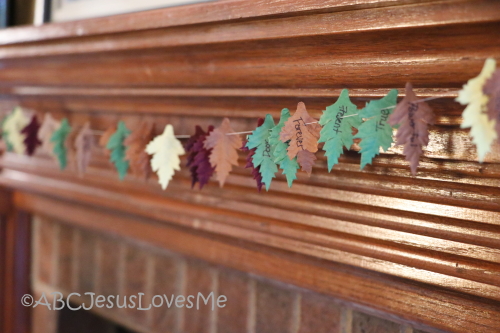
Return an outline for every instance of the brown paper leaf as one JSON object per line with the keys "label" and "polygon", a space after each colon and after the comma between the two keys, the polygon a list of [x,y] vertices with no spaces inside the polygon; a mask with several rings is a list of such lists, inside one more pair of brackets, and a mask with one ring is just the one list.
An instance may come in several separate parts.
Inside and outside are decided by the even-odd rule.
{"label": "brown paper leaf", "polygon": [[304,171],[310,176],[312,172],[312,168],[317,158],[316,158],[315,154],[306,150],[302,150],[298,152],[297,157],[297,161],[300,166],[301,166],[301,170]]}
{"label": "brown paper leaf", "polygon": [[[280,141],[285,142],[290,141],[287,151],[287,155],[291,159],[296,157],[300,151],[307,151],[311,153],[314,153],[318,151],[318,142],[320,135],[321,127],[314,118],[309,115],[303,102],[299,102],[295,114],[286,121],[280,133]],[[298,159],[298,161],[304,170],[309,170],[312,168],[312,164],[310,154],[302,154],[302,158],[303,166]]]}
{"label": "brown paper leaf", "polygon": [[118,125],[114,124],[108,128],[101,136],[99,140],[98,145],[104,148],[105,154],[105,155],[109,157],[110,153],[110,152],[106,147],[108,142],[112,135],[116,132],[117,128],[117,126]]}
{"label": "brown paper leaf", "polygon": [[78,133],[75,140],[74,145],[76,152],[76,164],[78,172],[81,176],[85,173],[87,168],[90,163],[91,156],[93,147],[95,146],[95,141],[93,133],[90,127],[90,123],[87,122],[83,127]]}
{"label": "brown paper leaf", "polygon": [[134,131],[124,140],[124,144],[126,147],[125,160],[129,162],[130,167],[135,176],[145,178],[143,179],[148,179],[152,172],[150,160],[151,160],[151,156],[145,151],[147,144],[153,140],[155,136],[154,123],[147,121],[143,121],[139,127]]}
{"label": "brown paper leaf", "polygon": [[220,127],[211,132],[204,142],[204,147],[207,149],[213,149],[210,155],[210,162],[213,168],[215,166],[216,178],[219,182],[220,186],[222,187],[229,173],[232,169],[232,165],[238,165],[238,155],[237,151],[242,145],[242,141],[239,135],[225,135],[234,132],[230,125],[230,122],[228,118],[224,118]]}
{"label": "brown paper leaf", "polygon": [[78,133],[82,130],[83,126],[79,125],[74,125],[71,129],[71,131],[67,136],[65,141],[64,144],[66,148],[66,152],[67,156],[68,164],[71,168],[76,169],[78,168],[77,153],[76,144],[75,144]]}

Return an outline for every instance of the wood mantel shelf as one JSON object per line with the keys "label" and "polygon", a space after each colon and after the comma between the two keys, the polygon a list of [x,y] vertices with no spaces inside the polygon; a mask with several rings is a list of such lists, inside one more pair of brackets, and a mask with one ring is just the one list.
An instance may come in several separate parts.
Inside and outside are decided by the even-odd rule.
{"label": "wood mantel shelf", "polygon": [[347,152],[329,174],[321,152],[310,179],[302,172],[291,189],[280,174],[268,193],[258,193],[248,170],[243,168],[245,155],[222,189],[213,181],[202,190],[191,189],[188,171],[184,168],[164,192],[153,178],[146,182],[131,175],[120,183],[102,148],[95,148],[91,168],[83,177],[78,176],[73,165],[61,172],[52,157],[39,151],[33,158],[6,153],[1,158],[0,184],[10,191],[15,208],[93,229],[137,239],[210,262],[261,275],[334,296],[450,332],[499,332],[500,324],[500,146],[497,142],[483,164],[476,163],[477,155],[466,130],[460,129],[462,106],[453,100],[464,83],[479,73],[486,57],[500,58],[500,1],[400,1],[384,0],[278,1],[229,0],[72,22],[0,30],[0,112],[17,105],[59,118],[68,117],[75,129],[89,120],[92,128],[101,132],[121,118],[133,130],[143,119],[154,119],[158,131],[170,122],[178,134],[192,134],[196,125],[217,125],[223,117],[230,117],[236,131],[254,129],[257,118],[269,113],[277,117],[284,106],[292,110],[303,100],[313,117],[319,117],[326,106],[334,103],[342,88],[349,88],[354,103],[361,107],[369,100],[385,95],[391,88],[398,88],[402,97],[406,81],[411,81],[420,97],[443,97],[430,103],[437,116],[417,177],[412,177],[400,147],[376,157],[372,165],[360,172],[358,152]]}

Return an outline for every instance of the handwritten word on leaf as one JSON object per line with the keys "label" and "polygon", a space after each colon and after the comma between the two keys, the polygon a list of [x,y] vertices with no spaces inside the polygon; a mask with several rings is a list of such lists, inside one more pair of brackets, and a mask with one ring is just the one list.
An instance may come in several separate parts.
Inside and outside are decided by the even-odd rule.
{"label": "handwritten word on leaf", "polygon": [[266,191],[269,190],[272,179],[275,178],[275,174],[278,170],[277,166],[272,155],[272,147],[269,141],[270,131],[275,125],[274,121],[271,115],[267,114],[263,124],[255,129],[248,137],[248,141],[246,147],[250,149],[256,148],[255,153],[252,158],[252,161],[255,168],[259,167],[259,171],[262,177],[262,181],[266,187]]}
{"label": "handwritten word on leaf", "polygon": [[343,153],[343,147],[349,150],[352,145],[354,137],[352,133],[352,128],[358,128],[361,123],[361,119],[355,115],[357,114],[357,107],[350,101],[347,89],[343,89],[338,99],[333,105],[329,106],[324,110],[319,122],[323,127],[320,133],[320,137],[319,142],[325,142],[323,149],[328,161],[328,170],[331,171],[332,167],[337,164],[339,158]]}
{"label": "handwritten word on leaf", "polygon": [[310,175],[312,171],[312,167],[313,163],[316,158],[313,154],[304,153],[304,151],[315,153],[318,149],[318,140],[320,136],[321,125],[318,124],[316,120],[309,115],[303,102],[299,102],[295,114],[286,121],[280,133],[280,139],[283,143],[289,141],[289,146],[287,149],[288,158],[292,159],[300,154],[301,155],[298,162],[302,169]]}
{"label": "handwritten word on leaf", "polygon": [[57,130],[53,132],[50,140],[54,145],[53,151],[58,159],[61,170],[65,169],[67,165],[67,153],[66,140],[72,130],[66,117],[61,123],[61,124]]}
{"label": "handwritten word on leaf", "polygon": [[424,102],[415,103],[419,98],[414,94],[412,84],[406,83],[406,94],[402,101],[398,103],[393,113],[389,118],[388,123],[394,127],[400,124],[396,136],[396,145],[404,145],[404,152],[407,161],[409,161],[412,174],[416,175],[422,150],[422,146],[426,146],[429,141],[428,125],[434,124],[435,117],[431,108]]}
{"label": "handwritten word on leaf", "polygon": [[175,172],[180,170],[180,160],[179,156],[185,154],[185,151],[180,141],[175,137],[172,125],[168,124],[165,128],[163,133],[157,137],[147,145],[146,150],[147,153],[153,156],[151,160],[151,166],[153,171],[157,173],[162,189],[166,189]]}
{"label": "handwritten word on leaf", "polygon": [[462,113],[463,121],[460,128],[471,128],[470,135],[477,148],[479,162],[483,161],[485,156],[490,150],[492,142],[497,138],[497,134],[495,130],[495,121],[490,120],[486,113],[486,109],[489,97],[483,93],[483,87],[487,79],[490,78],[495,70],[496,63],[494,59],[488,58],[485,63],[481,72],[478,76],[468,81],[459,92],[459,94],[456,100],[463,105],[468,105]]}
{"label": "handwritten word on leaf", "polygon": [[237,135],[225,135],[234,132],[230,125],[230,122],[228,118],[224,118],[221,126],[212,131],[205,141],[203,146],[207,149],[212,149],[212,152],[210,156],[210,163],[215,169],[216,173],[216,177],[221,187],[222,187],[226,179],[232,168],[232,165],[238,165],[238,156],[237,149],[242,146],[241,138]]}
{"label": "handwritten word on leaf", "polygon": [[117,171],[119,175],[120,180],[123,180],[127,173],[129,166],[129,162],[125,158],[126,146],[124,145],[124,141],[130,134],[130,130],[128,129],[123,121],[120,121],[115,132],[109,139],[106,145],[106,148],[111,151],[110,160],[115,166]]}
{"label": "handwritten word on leaf", "polygon": [[392,135],[392,128],[388,121],[389,116],[392,114],[396,102],[398,91],[394,88],[384,97],[378,100],[370,101],[363,109],[359,111],[359,117],[367,119],[358,127],[359,132],[353,137],[361,139],[360,147],[361,159],[361,170],[368,164],[371,164],[374,157],[379,154],[381,148],[386,152],[393,142]]}
{"label": "handwritten word on leaf", "polygon": [[278,164],[282,170],[282,172],[286,177],[289,188],[292,186],[293,182],[296,178],[296,174],[299,167],[297,160],[297,157],[290,159],[287,154],[287,150],[289,145],[288,142],[284,142],[280,140],[280,133],[285,123],[291,116],[288,109],[284,108],[281,112],[280,122],[272,129],[269,138],[269,142],[273,149],[272,153],[274,158],[274,162]]}

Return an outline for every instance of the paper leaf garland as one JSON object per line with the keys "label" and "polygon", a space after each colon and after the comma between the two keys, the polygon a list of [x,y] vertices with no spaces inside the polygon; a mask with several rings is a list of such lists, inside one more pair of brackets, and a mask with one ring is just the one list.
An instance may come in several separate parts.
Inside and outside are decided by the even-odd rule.
{"label": "paper leaf garland", "polygon": [[38,139],[38,133],[41,125],[39,123],[36,115],[33,115],[29,124],[23,128],[21,132],[25,136],[24,143],[26,148],[26,152],[29,156],[33,155],[37,147],[41,145],[42,142]]}
{"label": "paper leaf garland", "polygon": [[175,137],[172,125],[168,124],[163,133],[155,138],[147,145],[146,150],[147,153],[153,156],[151,160],[151,164],[152,170],[156,172],[159,178],[159,182],[161,185],[162,189],[166,189],[175,171],[176,170],[180,170],[180,160],[179,156],[185,154],[185,151],[180,141]]}
{"label": "paper leaf garland", "polygon": [[456,101],[467,106],[462,114],[463,120],[460,128],[471,128],[470,133],[473,142],[477,148],[479,162],[483,161],[485,156],[490,150],[491,144],[497,137],[495,130],[495,121],[490,120],[485,112],[489,97],[483,93],[483,87],[487,79],[490,78],[495,70],[496,63],[494,59],[488,58],[485,62],[484,66],[480,74],[466,83],[460,91]]}
{"label": "paper leaf garland", "polygon": [[332,167],[337,164],[339,158],[343,153],[343,147],[349,150],[353,143],[354,136],[352,133],[352,128],[358,128],[361,123],[361,119],[356,115],[358,111],[356,106],[350,101],[347,89],[343,89],[338,99],[334,104],[329,106],[324,110],[319,122],[323,127],[320,133],[321,135],[318,142],[325,142],[323,149],[328,162],[328,170],[331,171]]}
{"label": "paper leaf garland", "polygon": [[148,121],[143,121],[139,127],[135,130],[124,140],[124,144],[126,147],[125,156],[125,160],[128,161],[130,169],[131,169],[135,176],[145,178],[143,179],[148,179],[152,172],[150,160],[151,160],[151,156],[145,151],[147,144],[152,141],[155,135],[154,124]]}
{"label": "paper leaf garland", "polygon": [[50,140],[54,145],[53,151],[58,159],[61,170],[65,169],[67,165],[67,157],[66,140],[71,131],[71,128],[66,117],[61,123],[61,124],[57,130],[53,132]]}
{"label": "paper leaf garland", "polygon": [[94,136],[89,123],[87,122],[78,133],[74,142],[74,147],[76,151],[76,161],[77,169],[80,175],[83,175],[86,171],[91,159],[92,150],[95,144]]}
{"label": "paper leaf garland", "polygon": [[284,142],[280,140],[280,133],[285,123],[291,116],[288,109],[284,108],[281,112],[280,122],[272,129],[269,138],[269,142],[273,150],[272,153],[275,163],[279,164],[280,169],[282,169],[282,172],[286,177],[289,188],[292,186],[293,182],[296,178],[296,174],[299,167],[297,160],[297,157],[290,159],[287,154],[287,150],[289,145],[288,142]]}
{"label": "paper leaf garland", "polygon": [[26,149],[24,142],[25,138],[25,134],[21,133],[22,129],[23,129],[29,124],[30,120],[24,113],[20,107],[16,107],[13,112],[5,121],[3,125],[3,131],[6,135],[6,138],[13,151],[18,154],[24,154]]}
{"label": "paper leaf garland", "polygon": [[428,125],[434,124],[435,117],[431,108],[425,102],[413,103],[419,99],[413,91],[412,84],[406,83],[406,94],[402,101],[399,102],[389,118],[388,123],[393,126],[400,125],[396,135],[396,145],[404,145],[403,153],[405,154],[406,158],[410,165],[412,175],[416,175],[420,157],[422,153],[422,146],[426,146],[429,140]]}
{"label": "paper leaf garland", "polygon": [[316,120],[309,115],[303,102],[299,102],[295,114],[286,121],[280,133],[280,141],[285,142],[290,141],[287,150],[287,154],[290,159],[292,159],[300,154],[301,156],[297,160],[302,169],[310,175],[312,171],[312,166],[316,157],[312,154],[303,153],[306,151],[314,154],[318,149],[318,140],[320,136],[321,125],[318,124]]}
{"label": "paper leaf garland", "polygon": [[130,135],[130,130],[128,129],[123,121],[120,121],[115,132],[109,139],[106,145],[106,148],[111,151],[110,157],[110,161],[114,164],[119,175],[120,180],[124,179],[127,173],[129,166],[129,161],[125,160],[125,156],[126,148],[124,144],[124,140]]}
{"label": "paper leaf garland", "polygon": [[497,69],[490,78],[486,82],[483,89],[484,94],[488,95],[489,100],[487,105],[488,109],[488,115],[490,120],[495,121],[496,124],[495,127],[497,134],[497,138],[500,139],[500,69]]}
{"label": "paper leaf garland", "polygon": [[54,119],[50,113],[45,113],[41,126],[38,132],[38,138],[41,142],[41,146],[42,150],[51,155],[54,155],[54,144],[51,140],[53,133],[61,126],[60,122]]}
{"label": "paper leaf garland", "polygon": [[[98,142],[98,145],[102,147],[106,148],[107,144],[109,141],[112,135],[116,132],[117,128],[116,124],[111,126],[101,135],[101,136]],[[105,151],[108,156],[109,156],[109,151],[106,149]]]}
{"label": "paper leaf garland", "polygon": [[225,135],[234,132],[230,125],[230,122],[228,118],[224,118],[221,126],[212,131],[205,141],[203,146],[207,149],[213,149],[210,155],[210,163],[215,169],[216,173],[216,177],[221,187],[222,187],[228,175],[232,168],[232,165],[238,165],[238,156],[237,149],[242,146],[242,139],[237,135]]}
{"label": "paper leaf garland", "polygon": [[275,178],[275,174],[278,170],[276,163],[274,162],[274,158],[272,154],[272,147],[269,141],[270,131],[275,125],[274,121],[271,115],[267,114],[265,118],[264,122],[253,131],[248,137],[248,141],[246,147],[250,149],[256,149],[255,153],[252,157],[252,161],[255,168],[259,167],[259,171],[262,177],[262,183],[264,183],[268,192],[272,179]]}
{"label": "paper leaf garland", "polygon": [[[252,173],[253,179],[256,181],[257,189],[260,193],[263,185],[262,180],[262,176],[260,173],[260,167],[255,167],[253,163],[253,157],[255,153],[256,149],[257,148],[249,149],[246,145],[248,141],[244,140],[243,145],[240,149],[246,152],[248,152],[246,159],[246,163],[245,168],[250,168],[252,171],[251,175]],[[261,119],[263,124],[263,119],[259,117],[259,123]]]}
{"label": "paper leaf garland", "polygon": [[205,184],[207,184],[215,169],[210,164],[209,158],[211,151],[206,149],[203,144],[207,135],[215,128],[210,125],[206,134],[200,126],[195,126],[195,133],[187,141],[185,145],[185,150],[188,155],[187,160],[187,165],[190,170],[192,181],[192,188],[194,188],[195,184],[198,183],[201,190]]}
{"label": "paper leaf garland", "polygon": [[392,136],[392,126],[387,122],[389,117],[392,113],[395,105],[398,93],[397,89],[393,89],[384,97],[378,100],[368,102],[366,106],[358,112],[360,118],[367,118],[358,128],[358,133],[353,137],[361,139],[359,146],[361,147],[361,165],[360,169],[363,169],[367,164],[371,164],[374,157],[380,153],[380,147],[385,151],[390,147],[393,141]]}

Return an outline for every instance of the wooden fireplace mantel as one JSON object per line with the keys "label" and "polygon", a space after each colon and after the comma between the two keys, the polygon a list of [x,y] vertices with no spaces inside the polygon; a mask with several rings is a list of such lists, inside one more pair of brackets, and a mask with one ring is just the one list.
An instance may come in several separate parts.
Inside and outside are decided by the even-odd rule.
{"label": "wooden fireplace mantel", "polygon": [[283,106],[293,110],[303,100],[311,114],[318,118],[326,106],[334,103],[342,88],[349,88],[353,102],[362,107],[367,100],[383,96],[392,88],[398,88],[402,96],[405,83],[411,81],[420,97],[443,96],[430,103],[438,116],[417,177],[412,177],[399,147],[377,157],[372,165],[360,172],[358,153],[349,151],[329,174],[321,152],[310,179],[303,172],[290,190],[281,174],[267,193],[257,193],[249,171],[243,168],[244,155],[222,190],[214,181],[201,191],[192,188],[185,166],[165,192],[161,190],[154,179],[145,182],[130,175],[120,183],[103,150],[95,148],[91,170],[80,178],[72,166],[61,172],[50,156],[39,152],[34,158],[5,153],[0,160],[0,182],[13,204],[2,212],[25,211],[93,229],[141,240],[210,262],[261,275],[331,295],[439,329],[456,332],[494,332],[500,329],[500,149],[498,143],[482,165],[476,162],[476,153],[466,130],[460,129],[462,106],[453,101],[459,89],[469,79],[477,75],[487,57],[500,58],[500,1],[405,1],[351,0],[325,1],[231,0],[71,22],[0,30],[0,113],[16,105],[42,113],[50,112],[57,118],[68,117],[75,128],[89,120],[94,130],[104,130],[121,118],[132,130],[144,119],[155,119],[158,131],[167,123],[173,124],[177,134],[193,134],[194,125],[217,125],[223,117],[230,117],[236,131],[253,129],[257,118],[269,113],[277,118]]}

